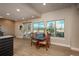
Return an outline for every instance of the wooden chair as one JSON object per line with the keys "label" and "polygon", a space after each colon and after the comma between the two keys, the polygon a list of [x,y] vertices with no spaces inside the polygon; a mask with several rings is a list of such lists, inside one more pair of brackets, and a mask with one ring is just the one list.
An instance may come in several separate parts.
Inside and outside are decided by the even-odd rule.
{"label": "wooden chair", "polygon": [[43,40],[40,40],[36,38],[37,33],[32,33],[31,40],[31,47],[34,42],[37,49],[38,48],[41,46],[44,46],[46,48],[46,52],[47,51],[50,45],[50,36],[47,32],[47,34],[44,33],[44,35],[45,35]]}
{"label": "wooden chair", "polygon": [[31,45],[32,47],[33,43],[36,43],[37,42],[35,38],[35,33],[31,33]]}

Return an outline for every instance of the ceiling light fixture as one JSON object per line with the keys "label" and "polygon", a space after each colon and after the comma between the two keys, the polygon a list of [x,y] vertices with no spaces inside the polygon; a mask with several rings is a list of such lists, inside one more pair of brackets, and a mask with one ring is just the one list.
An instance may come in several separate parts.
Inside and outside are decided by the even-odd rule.
{"label": "ceiling light fixture", "polygon": [[18,13],[19,11],[20,13],[20,9],[16,9]]}
{"label": "ceiling light fixture", "polygon": [[31,17],[34,18],[34,16]]}
{"label": "ceiling light fixture", "polygon": [[43,3],[43,5],[46,5],[46,3]]}
{"label": "ceiling light fixture", "polygon": [[10,14],[11,13],[7,13],[5,14],[9,16]]}

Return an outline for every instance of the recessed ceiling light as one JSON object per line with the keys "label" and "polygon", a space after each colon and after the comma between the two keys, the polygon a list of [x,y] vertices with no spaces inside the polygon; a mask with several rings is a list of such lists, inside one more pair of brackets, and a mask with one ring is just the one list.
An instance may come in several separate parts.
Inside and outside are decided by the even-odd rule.
{"label": "recessed ceiling light", "polygon": [[34,18],[34,16],[31,17]]}
{"label": "recessed ceiling light", "polygon": [[10,13],[6,13],[6,15],[10,15]]}
{"label": "recessed ceiling light", "polygon": [[43,3],[43,5],[46,5],[46,3]]}
{"label": "recessed ceiling light", "polygon": [[19,11],[20,13],[20,9],[16,9],[18,13]]}

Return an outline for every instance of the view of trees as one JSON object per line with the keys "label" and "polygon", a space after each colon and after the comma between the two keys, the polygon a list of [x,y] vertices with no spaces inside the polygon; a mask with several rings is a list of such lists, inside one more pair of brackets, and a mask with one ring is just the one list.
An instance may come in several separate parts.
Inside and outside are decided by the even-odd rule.
{"label": "view of trees", "polygon": [[[50,36],[57,37],[64,37],[64,20],[59,20],[57,21],[48,21],[47,24],[47,28],[46,26],[47,31],[52,35]],[[40,30],[38,31],[44,31],[45,26],[44,28],[44,22],[35,22],[33,25],[34,31]]]}
{"label": "view of trees", "polygon": [[56,37],[64,37],[64,20],[59,20],[61,21],[56,21]]}
{"label": "view of trees", "polygon": [[34,32],[38,31],[38,30],[42,32],[44,31],[44,22],[35,22],[33,25]]}
{"label": "view of trees", "polygon": [[55,36],[55,29],[54,31],[55,27],[55,21],[48,21],[47,24],[47,31],[52,35],[50,36]]}

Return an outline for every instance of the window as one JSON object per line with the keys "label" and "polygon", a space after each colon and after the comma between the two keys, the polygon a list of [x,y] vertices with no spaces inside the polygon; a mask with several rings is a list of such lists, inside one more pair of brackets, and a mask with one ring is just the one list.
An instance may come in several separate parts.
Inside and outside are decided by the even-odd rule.
{"label": "window", "polygon": [[[55,20],[57,21],[53,20],[55,21],[47,21],[46,30],[52,35],[50,36],[57,37],[64,37],[64,20]],[[42,21],[40,22],[34,22],[33,24],[33,28],[34,32],[40,31],[38,32],[44,32],[44,27],[45,29],[44,22]]]}
{"label": "window", "polygon": [[47,31],[51,33],[51,36],[54,36],[55,34],[55,21],[48,21],[47,24]]}
{"label": "window", "polygon": [[31,23],[29,22],[25,22],[27,23],[23,23],[23,31],[26,32],[30,32],[31,30]]}
{"label": "window", "polygon": [[50,32],[51,36],[56,37],[64,37],[64,20],[59,20],[57,21],[48,21],[47,24],[47,31]]}
{"label": "window", "polygon": [[44,31],[44,22],[39,22],[38,27],[39,31],[42,32]]}
{"label": "window", "polygon": [[36,22],[34,23],[33,24],[33,28],[34,32],[40,31],[41,32],[45,31],[44,30],[44,22]]}
{"label": "window", "polygon": [[56,21],[56,32],[55,30],[56,33],[56,37],[64,37],[64,20],[59,20],[61,21]]}
{"label": "window", "polygon": [[34,23],[33,25],[33,29],[35,33],[38,29],[38,23]]}

